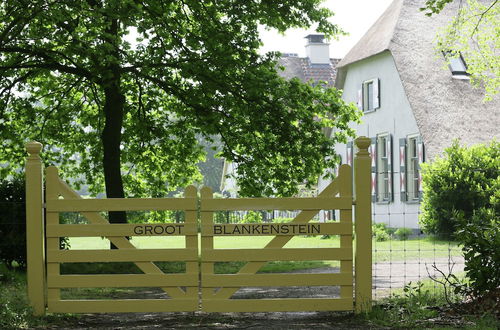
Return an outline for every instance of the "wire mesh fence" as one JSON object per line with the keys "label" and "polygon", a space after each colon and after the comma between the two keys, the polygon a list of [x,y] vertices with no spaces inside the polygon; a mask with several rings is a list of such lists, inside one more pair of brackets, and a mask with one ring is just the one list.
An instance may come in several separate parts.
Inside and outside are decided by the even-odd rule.
{"label": "wire mesh fence", "polygon": [[437,290],[440,285],[429,278],[440,278],[444,275],[454,274],[459,275],[464,271],[464,260],[460,248],[456,242],[449,240],[441,239],[425,234],[419,224],[419,219],[421,215],[420,204],[418,200],[413,202],[401,201],[400,194],[395,194],[392,203],[372,203],[372,218],[374,222],[373,257],[373,296],[376,301],[395,293],[400,293],[405,286],[415,286],[418,281],[427,281],[426,288]]}

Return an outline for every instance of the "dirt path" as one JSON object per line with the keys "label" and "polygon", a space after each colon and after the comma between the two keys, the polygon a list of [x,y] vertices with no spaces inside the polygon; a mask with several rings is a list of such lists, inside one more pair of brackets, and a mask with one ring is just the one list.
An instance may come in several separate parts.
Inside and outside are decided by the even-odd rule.
{"label": "dirt path", "polygon": [[[187,328],[216,329],[299,329],[324,328],[347,329],[364,329],[371,328],[366,324],[360,324],[350,313],[318,312],[257,313],[213,313],[194,312],[190,313],[128,313],[106,314],[85,314],[67,324],[57,326],[53,328],[80,329],[164,329]],[[432,273],[431,266],[434,262],[441,269],[446,272],[448,268],[448,257],[430,260],[423,260],[419,262],[379,263],[373,265],[374,285],[374,299],[389,295],[390,289],[401,288],[410,281],[414,282],[428,278],[427,269]],[[260,287],[258,288],[242,288],[234,295],[232,299],[303,297],[339,297],[339,287],[296,287],[288,288]],[[303,273],[330,273],[339,272],[338,268],[326,267],[299,271]],[[463,271],[463,258],[454,258],[455,265],[453,272]],[[150,295],[156,295],[152,291]]]}

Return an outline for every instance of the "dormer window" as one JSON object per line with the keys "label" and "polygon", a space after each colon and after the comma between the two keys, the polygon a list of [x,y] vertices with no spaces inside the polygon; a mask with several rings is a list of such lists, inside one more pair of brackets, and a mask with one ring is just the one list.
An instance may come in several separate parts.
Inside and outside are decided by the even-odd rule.
{"label": "dormer window", "polygon": [[467,73],[467,66],[465,61],[461,53],[460,52],[456,53],[449,51],[451,52],[443,52],[444,57],[447,59],[449,68],[452,73],[453,78],[460,79],[469,79],[469,73]]}

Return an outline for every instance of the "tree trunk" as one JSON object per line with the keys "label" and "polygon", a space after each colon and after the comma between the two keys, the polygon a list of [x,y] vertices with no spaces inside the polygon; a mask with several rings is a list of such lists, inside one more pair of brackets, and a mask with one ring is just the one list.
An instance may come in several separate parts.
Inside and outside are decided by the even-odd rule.
{"label": "tree trunk", "polygon": [[[120,156],[121,132],[123,124],[124,104],[125,99],[120,90],[119,81],[111,86],[105,87],[105,101],[104,105],[105,123],[101,136],[103,147],[103,163],[106,194],[107,198],[125,198],[121,170],[121,158]],[[109,223],[127,223],[125,211],[114,211],[109,213]]]}

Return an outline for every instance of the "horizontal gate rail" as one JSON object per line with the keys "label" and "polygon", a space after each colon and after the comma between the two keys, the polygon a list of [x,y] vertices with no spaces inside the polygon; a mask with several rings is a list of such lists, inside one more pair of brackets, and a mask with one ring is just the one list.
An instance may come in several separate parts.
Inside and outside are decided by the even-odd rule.
{"label": "horizontal gate rail", "polygon": [[182,273],[184,274],[129,274],[97,275],[56,275],[49,278],[47,284],[47,288],[92,288],[97,287],[101,288],[122,287],[151,287],[184,286],[198,286],[198,273],[190,274]]}
{"label": "horizontal gate rail", "polygon": [[314,197],[312,198],[240,198],[234,199],[230,198],[205,200],[203,206],[203,211],[242,210],[312,210],[333,209],[352,209],[352,197]]}
{"label": "horizontal gate rail", "polygon": [[191,311],[197,310],[198,306],[198,299],[180,299],[172,299],[168,300],[164,299],[124,299],[102,300],[49,300],[50,311],[56,313],[114,313],[137,312],[161,312],[170,311],[174,312]]}
{"label": "horizontal gate rail", "polygon": [[158,236],[174,236],[197,235],[198,233],[196,226],[187,226],[184,224],[177,224],[169,223],[167,224],[156,223],[152,224],[55,224],[46,226],[46,237],[90,237],[113,236],[117,237],[124,236],[149,236],[153,235]]}
{"label": "horizontal gate rail", "polygon": [[262,249],[207,249],[203,250],[202,260],[206,261],[291,261],[320,260],[352,260],[352,249],[344,248],[266,248]]}
{"label": "horizontal gate rail", "polygon": [[302,286],[305,282],[309,286],[351,285],[353,277],[352,271],[351,273],[313,274],[228,274],[206,275],[202,275],[202,282],[204,287],[220,287],[220,282],[224,283],[224,287],[260,286],[265,287],[292,286]]}
{"label": "horizontal gate rail", "polygon": [[47,263],[67,263],[90,262],[129,262],[162,261],[198,261],[198,249],[129,249],[107,250],[55,250],[49,249],[47,255]]}
{"label": "horizontal gate rail", "polygon": [[353,309],[353,299],[351,298],[330,299],[322,298],[291,298],[269,299],[212,299],[208,298],[203,300],[203,311],[210,312],[218,312],[222,310],[228,312],[277,312],[285,310],[288,311],[330,311],[334,310],[339,311],[349,311]]}
{"label": "horizontal gate rail", "polygon": [[233,224],[203,224],[201,227],[202,235],[205,236],[288,236],[296,234],[305,235],[309,234],[320,235],[351,235],[353,229],[350,223],[339,223],[319,223],[297,224],[287,223],[265,224],[249,224],[245,223]]}
{"label": "horizontal gate rail", "polygon": [[153,210],[196,210],[196,198],[153,198],[149,199],[133,198],[109,198],[107,199],[89,199],[67,200],[53,200],[47,207],[47,212],[85,212],[108,211],[130,211]]}

